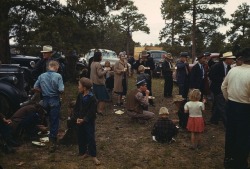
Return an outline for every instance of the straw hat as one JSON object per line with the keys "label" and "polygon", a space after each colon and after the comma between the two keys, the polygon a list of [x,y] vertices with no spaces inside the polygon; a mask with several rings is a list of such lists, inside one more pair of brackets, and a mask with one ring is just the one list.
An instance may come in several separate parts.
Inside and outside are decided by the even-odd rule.
{"label": "straw hat", "polygon": [[148,56],[149,55],[145,49],[143,52],[142,50],[141,56]]}
{"label": "straw hat", "polygon": [[165,56],[165,58],[172,60],[173,60],[173,58],[171,53],[167,53]]}
{"label": "straw hat", "polygon": [[48,53],[53,52],[52,48],[53,47],[49,45],[45,45],[44,47],[43,45],[43,51],[42,49],[41,53]]}
{"label": "straw hat", "polygon": [[178,102],[183,101],[186,100],[181,96],[183,95],[175,95],[173,99],[173,102],[177,102],[180,101]]}
{"label": "straw hat", "polygon": [[168,116],[169,112],[168,109],[165,107],[161,107],[159,111],[159,115],[167,114]]}
{"label": "straw hat", "polygon": [[235,59],[237,57],[233,56],[233,53],[231,52],[226,52],[226,54],[225,52],[221,58],[222,59],[228,59],[226,58],[231,59]]}

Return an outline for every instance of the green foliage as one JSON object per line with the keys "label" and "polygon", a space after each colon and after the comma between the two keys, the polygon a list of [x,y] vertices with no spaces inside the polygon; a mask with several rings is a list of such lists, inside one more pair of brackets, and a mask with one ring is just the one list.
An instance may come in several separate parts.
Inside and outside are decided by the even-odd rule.
{"label": "green foliage", "polygon": [[226,4],[227,0],[212,0],[214,1],[206,0],[164,0],[162,4],[161,10],[163,18],[166,22],[166,25],[160,33],[160,40],[166,39],[166,42],[173,45],[177,42],[185,46],[190,45],[191,40],[192,43],[193,54],[199,53],[203,51],[211,42],[212,37],[220,25],[225,25],[228,21],[223,17],[225,12],[222,5]]}
{"label": "green foliage", "polygon": [[233,46],[239,45],[238,46],[242,47],[240,48],[249,47],[250,41],[250,5],[248,5],[245,3],[244,3],[239,6],[238,7],[236,11],[231,15],[232,17],[232,19],[230,21],[231,25],[232,23],[233,25],[227,33],[227,34],[229,37],[230,42],[233,42]]}

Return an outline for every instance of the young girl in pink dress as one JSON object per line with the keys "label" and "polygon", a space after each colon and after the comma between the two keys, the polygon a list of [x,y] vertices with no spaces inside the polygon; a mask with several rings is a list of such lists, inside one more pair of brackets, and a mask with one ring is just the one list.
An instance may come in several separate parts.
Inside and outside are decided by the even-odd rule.
{"label": "young girl in pink dress", "polygon": [[192,145],[190,149],[202,148],[201,147],[201,134],[204,130],[204,126],[205,126],[203,117],[202,116],[202,115],[205,110],[205,108],[204,103],[199,101],[201,96],[201,92],[197,89],[193,89],[189,94],[189,99],[190,101],[186,103],[184,107],[185,113],[189,113],[189,117],[187,125],[187,130],[191,132],[191,141]]}

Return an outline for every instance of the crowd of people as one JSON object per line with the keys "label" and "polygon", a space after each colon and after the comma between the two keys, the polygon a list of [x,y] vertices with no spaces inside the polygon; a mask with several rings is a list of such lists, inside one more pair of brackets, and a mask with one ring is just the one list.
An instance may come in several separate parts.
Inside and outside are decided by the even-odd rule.
{"label": "crowd of people", "polygon": [[[202,148],[201,135],[205,128],[205,122],[203,116],[208,96],[212,96],[213,103],[212,114],[210,123],[216,125],[222,120],[225,128],[225,155],[224,164],[225,168],[242,169],[246,169],[250,145],[250,49],[246,48],[235,57],[232,52],[227,52],[222,55],[218,63],[208,63],[209,53],[200,54],[196,58],[196,64],[190,67],[187,52],[181,52],[179,59],[175,64],[172,56],[169,52],[164,56],[164,60],[162,64],[162,73],[165,82],[163,96],[170,100],[173,100],[178,109],[179,123],[179,127],[186,129],[191,133],[191,144],[190,149],[194,150]],[[132,67],[138,71],[135,86],[132,90],[128,91],[128,85],[129,67],[127,58],[125,52],[119,52],[119,59],[112,67],[109,61],[106,61],[104,67],[101,63],[103,53],[96,51],[89,65],[89,78],[84,77],[79,80],[78,85],[79,93],[74,104],[72,113],[70,118],[77,130],[79,153],[83,158],[92,157],[95,164],[99,166],[100,162],[97,158],[95,135],[95,123],[96,115],[105,115],[105,104],[110,101],[113,93],[115,94],[116,106],[125,107],[127,115],[137,122],[142,124],[155,117],[155,113],[148,110],[150,105],[155,106],[152,95],[152,72],[155,68],[154,59],[148,55],[147,51],[142,51],[140,59],[131,63]],[[34,91],[40,93],[43,101],[38,104],[30,105],[23,107],[19,110],[8,120],[1,113],[0,132],[9,146],[18,145],[11,134],[16,133],[20,134],[20,130],[24,129],[32,135],[39,130],[46,130],[45,113],[49,120],[49,143],[50,152],[55,152],[57,147],[57,137],[59,126],[59,119],[61,103],[60,96],[64,91],[63,77],[58,73],[60,66],[57,61],[51,59],[52,47],[46,44],[41,52],[43,53],[43,57],[36,66],[33,72],[37,79],[34,85]],[[160,105],[159,118],[155,123],[151,132],[153,140],[162,143],[170,143],[174,141],[178,131],[177,123],[168,118],[169,113],[168,109],[164,105]],[[175,71],[176,76],[176,80],[179,90],[178,95],[173,96],[173,75]],[[123,101],[122,96],[126,96],[126,105]],[[233,66],[235,59],[237,63]]]}

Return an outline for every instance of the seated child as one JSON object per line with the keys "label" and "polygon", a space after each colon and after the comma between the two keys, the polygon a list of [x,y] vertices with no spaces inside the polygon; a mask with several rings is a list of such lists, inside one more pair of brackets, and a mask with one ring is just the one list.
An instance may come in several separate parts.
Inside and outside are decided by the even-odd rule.
{"label": "seated child", "polygon": [[161,107],[159,111],[160,118],[159,116],[159,118],[154,125],[153,129],[151,133],[153,137],[153,141],[154,140],[160,143],[171,143],[171,141],[175,139],[172,138],[177,135],[178,130],[173,121],[168,118],[169,113],[167,108],[165,107]]}
{"label": "seated child", "polygon": [[188,119],[189,115],[189,114],[184,112],[184,105],[186,104],[187,100],[185,99],[180,95],[175,95],[173,101],[176,106],[178,110],[177,115],[178,113],[179,121],[179,125],[182,129],[186,129]]}

